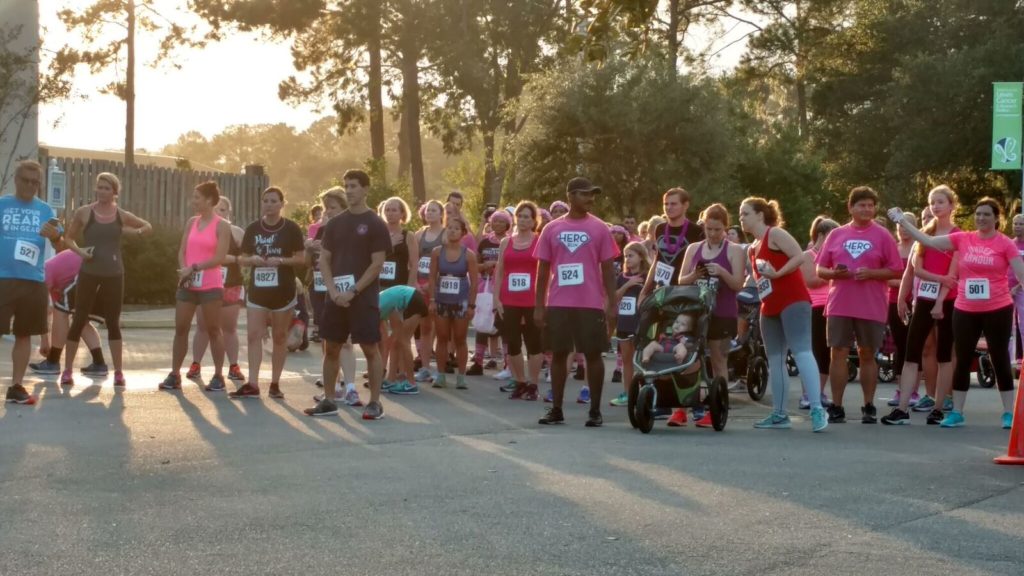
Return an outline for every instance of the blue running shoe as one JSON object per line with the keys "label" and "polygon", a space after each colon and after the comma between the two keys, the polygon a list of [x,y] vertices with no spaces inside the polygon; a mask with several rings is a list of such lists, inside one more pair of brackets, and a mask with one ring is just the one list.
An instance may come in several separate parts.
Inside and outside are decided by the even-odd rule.
{"label": "blue running shoe", "polygon": [[942,412],[949,412],[954,409],[952,396],[947,396],[944,400],[942,406]]}
{"label": "blue running shoe", "polygon": [[1011,412],[1003,412],[1001,419],[1002,425],[1002,429],[1009,429],[1012,427],[1013,415]]}
{"label": "blue running shoe", "polygon": [[945,428],[952,428],[963,427],[965,424],[965,420],[961,412],[955,410],[951,410],[939,424],[940,427]]}
{"label": "blue running shoe", "polygon": [[935,400],[931,397],[926,394],[920,398],[916,404],[911,407],[913,412],[929,412],[935,408]]}
{"label": "blue running shoe", "polygon": [[420,392],[417,385],[406,380],[394,383],[388,390],[389,394],[402,395],[416,395]]}
{"label": "blue running shoe", "polygon": [[762,420],[755,423],[753,428],[764,429],[791,429],[791,422],[788,416],[789,415],[772,413],[772,414]]}
{"label": "blue running shoe", "polygon": [[220,392],[226,390],[226,384],[222,375],[214,375],[206,386],[205,386],[204,390],[208,392]]}
{"label": "blue running shoe", "polygon": [[828,416],[824,408],[819,407],[811,410],[812,432],[822,432],[828,427]]}
{"label": "blue running shoe", "polygon": [[589,404],[591,400],[590,395],[590,390],[588,386],[583,386],[580,391],[577,400],[577,404]]}
{"label": "blue running shoe", "polygon": [[692,409],[692,414],[694,421],[698,421],[704,418],[705,412],[705,408],[702,406],[697,406]]}

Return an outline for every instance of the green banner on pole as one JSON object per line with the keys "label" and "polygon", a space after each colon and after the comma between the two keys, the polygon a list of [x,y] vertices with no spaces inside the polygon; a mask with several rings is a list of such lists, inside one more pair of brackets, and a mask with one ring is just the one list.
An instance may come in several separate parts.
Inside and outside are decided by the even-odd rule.
{"label": "green banner on pole", "polygon": [[1021,150],[1022,138],[1022,90],[1024,83],[1018,82],[1011,83],[994,83],[993,102],[993,132],[991,170],[1020,170],[1022,166]]}

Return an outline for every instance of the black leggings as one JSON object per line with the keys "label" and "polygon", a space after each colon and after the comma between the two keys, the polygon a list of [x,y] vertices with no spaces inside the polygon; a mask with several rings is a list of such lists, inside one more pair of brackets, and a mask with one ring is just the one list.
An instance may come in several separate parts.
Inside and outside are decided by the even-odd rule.
{"label": "black leggings", "polygon": [[534,322],[534,308],[505,306],[502,321],[503,328],[502,333],[509,356],[516,356],[522,353],[522,344],[525,339],[528,356],[542,353],[541,332]]}
{"label": "black leggings", "polygon": [[830,370],[831,360],[831,354],[830,349],[827,344],[827,324],[825,314],[824,316],[825,306],[815,307],[811,309],[811,337],[812,351],[818,366],[819,375],[828,375]]}
{"label": "black leggings", "polygon": [[889,303],[888,325],[895,346],[894,363],[895,374],[900,376],[905,361],[907,346],[907,339],[908,327],[899,316],[897,303]]}
{"label": "black leggings", "polygon": [[922,353],[924,345],[933,327],[937,325],[937,362],[946,363],[951,361],[954,339],[953,319],[954,315],[953,300],[947,300],[943,302],[943,318],[937,321],[930,315],[936,301],[925,299],[917,299],[914,310],[905,339],[906,353],[905,360],[920,365],[922,361]]}
{"label": "black leggings", "polygon": [[966,392],[969,388],[971,370],[979,337],[984,333],[988,346],[988,353],[994,367],[997,385],[1000,391],[1010,391],[1014,389],[1008,348],[1012,325],[1013,304],[990,312],[967,312],[956,309],[953,314],[953,329],[956,336],[954,343],[957,361],[953,377],[953,390]]}
{"label": "black leggings", "polygon": [[85,273],[79,273],[76,294],[75,310],[72,323],[67,336],[67,341],[78,342],[85,325],[88,321],[95,302],[99,301],[108,335],[108,340],[115,341],[122,339],[121,335],[120,318],[123,300],[124,275],[107,277],[95,276]]}

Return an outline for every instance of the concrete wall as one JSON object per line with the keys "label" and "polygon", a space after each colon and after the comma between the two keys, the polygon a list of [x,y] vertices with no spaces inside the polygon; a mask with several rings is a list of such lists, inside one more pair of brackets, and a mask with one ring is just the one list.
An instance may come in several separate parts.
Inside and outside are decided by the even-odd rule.
{"label": "concrete wall", "polygon": [[39,21],[37,0],[0,0],[0,30],[6,32],[20,26],[21,32],[16,41],[3,49],[16,53],[30,53],[36,55],[36,65],[26,67],[17,83],[24,88],[17,90],[19,97],[14,101],[6,102],[0,110],[0,190],[4,194],[14,193],[14,170],[18,161],[27,158],[38,159],[38,112],[35,106],[27,108],[26,95],[35,93],[38,85]]}

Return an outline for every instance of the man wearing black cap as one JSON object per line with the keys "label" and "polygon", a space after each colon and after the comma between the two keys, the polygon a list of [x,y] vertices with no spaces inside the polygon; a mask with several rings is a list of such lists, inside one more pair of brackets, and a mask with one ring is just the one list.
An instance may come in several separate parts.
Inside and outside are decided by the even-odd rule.
{"label": "man wearing black cap", "polygon": [[602,355],[609,347],[607,326],[614,325],[616,316],[614,263],[620,253],[606,223],[589,213],[596,195],[601,191],[586,178],[576,177],[567,184],[567,199],[571,210],[564,217],[553,221],[544,228],[535,250],[538,266],[535,314],[536,326],[543,328],[553,354],[551,366],[553,405],[540,420],[539,424],[561,424],[564,420],[562,405],[567,374],[567,357],[574,349],[585,355],[587,380],[591,393],[590,413],[585,426],[598,428],[603,422],[600,410],[604,371]]}

